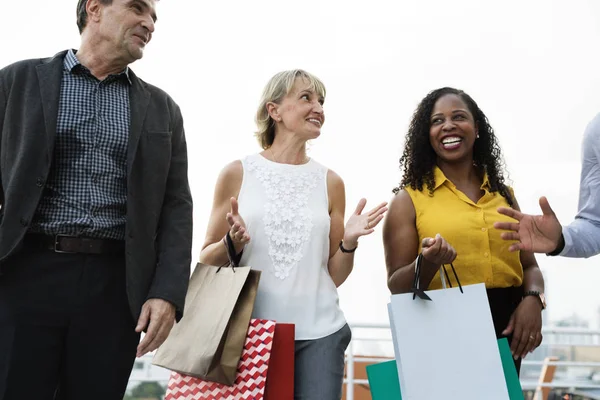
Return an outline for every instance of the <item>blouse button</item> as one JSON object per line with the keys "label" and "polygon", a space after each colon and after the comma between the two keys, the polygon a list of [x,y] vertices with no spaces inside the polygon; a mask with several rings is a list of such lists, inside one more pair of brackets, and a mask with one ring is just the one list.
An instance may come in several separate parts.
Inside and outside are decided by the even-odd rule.
{"label": "blouse button", "polygon": [[488,257],[489,255],[489,253],[485,252],[484,255],[484,257]]}
{"label": "blouse button", "polygon": [[484,227],[480,229],[482,230],[480,231],[485,232],[486,230],[486,228]]}

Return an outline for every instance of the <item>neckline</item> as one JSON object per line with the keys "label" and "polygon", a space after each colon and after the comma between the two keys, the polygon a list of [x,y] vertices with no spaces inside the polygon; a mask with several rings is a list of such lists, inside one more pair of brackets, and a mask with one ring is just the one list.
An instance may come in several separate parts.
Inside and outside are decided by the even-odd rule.
{"label": "neckline", "polygon": [[270,164],[279,166],[287,168],[298,168],[305,167],[309,165],[314,161],[311,157],[308,157],[308,161],[302,164],[291,164],[276,162],[267,158],[263,155],[259,153],[258,152],[258,157],[268,164]]}

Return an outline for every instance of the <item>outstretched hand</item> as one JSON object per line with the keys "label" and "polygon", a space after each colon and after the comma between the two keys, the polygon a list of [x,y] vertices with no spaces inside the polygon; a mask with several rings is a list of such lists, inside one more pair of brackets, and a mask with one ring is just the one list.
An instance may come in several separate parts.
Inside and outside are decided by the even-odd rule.
{"label": "outstretched hand", "polygon": [[554,212],[550,206],[546,197],[541,197],[539,202],[543,215],[527,215],[515,209],[502,207],[498,209],[499,213],[515,219],[518,222],[496,222],[494,225],[495,228],[508,231],[501,234],[502,239],[517,242],[510,245],[509,250],[514,251],[524,250],[539,253],[549,253],[554,251],[558,247],[561,237],[562,227]]}
{"label": "outstretched hand", "polygon": [[382,220],[387,209],[387,202],[381,203],[366,213],[362,214],[367,202],[367,200],[363,198],[359,202],[354,212],[347,221],[344,234],[344,243],[348,243],[350,247],[355,247],[359,237],[373,233],[375,228]]}

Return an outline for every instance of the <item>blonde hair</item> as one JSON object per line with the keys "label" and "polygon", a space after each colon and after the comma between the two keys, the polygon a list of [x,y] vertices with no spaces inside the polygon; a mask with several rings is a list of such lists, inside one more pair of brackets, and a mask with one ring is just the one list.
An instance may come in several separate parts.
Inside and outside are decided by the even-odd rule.
{"label": "blonde hair", "polygon": [[283,98],[290,93],[297,78],[305,79],[310,84],[309,88],[325,99],[326,91],[324,84],[315,76],[301,69],[280,72],[271,78],[265,87],[260,102],[256,115],[255,121],[258,129],[255,135],[262,148],[266,150],[272,145],[275,137],[275,123],[269,114],[267,108],[267,103],[271,102],[276,103],[280,103]]}

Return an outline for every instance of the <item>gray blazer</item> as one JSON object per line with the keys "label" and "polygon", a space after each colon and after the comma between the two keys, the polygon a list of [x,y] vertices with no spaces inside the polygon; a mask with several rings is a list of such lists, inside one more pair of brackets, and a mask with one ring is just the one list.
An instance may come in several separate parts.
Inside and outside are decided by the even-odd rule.
{"label": "gray blazer", "polygon": [[[162,298],[176,305],[178,320],[181,316],[190,273],[192,238],[192,203],[187,174],[187,152],[182,118],[179,107],[165,92],[141,80],[130,71],[131,86],[130,93],[131,122],[127,156],[127,172],[126,273],[127,291],[131,312],[137,321],[143,304],[148,298]],[[20,61],[0,70],[0,273],[3,260],[19,249],[38,204],[52,163],[64,56],[64,51],[51,58]]]}

